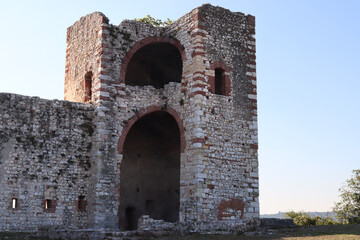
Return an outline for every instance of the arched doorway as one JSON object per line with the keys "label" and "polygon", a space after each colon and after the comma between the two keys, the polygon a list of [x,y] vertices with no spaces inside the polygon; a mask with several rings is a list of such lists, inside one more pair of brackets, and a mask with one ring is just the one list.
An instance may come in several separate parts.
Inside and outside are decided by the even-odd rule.
{"label": "arched doorway", "polygon": [[147,215],[154,219],[161,219],[168,222],[174,222],[178,220],[179,214],[180,167],[180,131],[177,123],[173,116],[164,111],[157,111],[146,115],[135,122],[128,132],[123,147],[123,159],[120,168],[120,191],[119,224],[122,230],[133,230],[137,228],[137,221],[140,216]]}

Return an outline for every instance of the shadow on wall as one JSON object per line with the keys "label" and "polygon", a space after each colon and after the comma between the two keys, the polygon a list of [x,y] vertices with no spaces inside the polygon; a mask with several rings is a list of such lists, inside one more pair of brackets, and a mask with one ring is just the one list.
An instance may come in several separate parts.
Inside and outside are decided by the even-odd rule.
{"label": "shadow on wall", "polygon": [[149,215],[152,219],[163,220],[167,222],[178,222],[179,212],[180,165],[180,132],[176,120],[168,113],[162,111],[158,111],[146,115],[138,120],[129,131],[124,144],[123,159],[121,164],[120,189],[119,226],[125,230],[133,230],[137,228],[137,222],[139,217],[143,215]]}

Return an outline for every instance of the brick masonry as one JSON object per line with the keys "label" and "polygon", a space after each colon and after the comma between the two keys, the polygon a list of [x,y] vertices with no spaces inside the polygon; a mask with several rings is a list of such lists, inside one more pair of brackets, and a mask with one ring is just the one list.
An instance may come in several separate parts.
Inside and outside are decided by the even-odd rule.
{"label": "brick masonry", "polygon": [[[154,112],[165,111],[175,119],[180,131],[180,191],[179,222],[189,230],[202,231],[221,228],[242,231],[259,223],[259,217],[257,105],[255,39],[255,17],[206,4],[193,10],[168,26],[158,27],[127,19],[117,26],[111,25],[103,14],[96,12],[83,17],[68,29],[67,36],[64,101],[51,101],[11,94],[0,94],[0,139],[0,231],[33,231],[48,225],[64,228],[119,229],[118,212],[119,207],[121,164],[123,157],[123,147],[128,132],[140,118]],[[125,75],[129,62],[142,47],[155,44],[169,44],[175,47],[181,56],[182,66],[181,82],[171,82],[160,88],[149,86],[131,86],[126,84]],[[215,94],[215,69],[222,69],[224,94]],[[54,200],[55,211],[44,211],[45,199]],[[86,200],[86,211],[78,211],[78,198],[83,195]],[[18,209],[11,209],[12,198],[18,199]],[[92,77],[87,84],[85,75],[90,72]]]}

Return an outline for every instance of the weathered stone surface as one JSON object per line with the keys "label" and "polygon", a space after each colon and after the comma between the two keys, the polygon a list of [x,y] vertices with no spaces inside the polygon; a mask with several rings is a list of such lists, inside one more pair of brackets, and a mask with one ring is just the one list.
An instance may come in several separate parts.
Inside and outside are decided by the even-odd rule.
{"label": "weathered stone surface", "polygon": [[[242,232],[259,225],[257,111],[255,39],[255,18],[251,16],[206,4],[190,12],[167,27],[156,27],[140,22],[125,20],[118,26],[111,25],[102,13],[94,13],[83,17],[68,29],[65,82],[65,100],[79,102],[51,101],[11,94],[0,94],[0,230],[35,231],[40,227],[55,226],[59,228],[128,229],[135,227],[153,229],[173,227],[180,231],[196,231],[211,232],[217,229],[227,232]],[[156,138],[160,150],[149,152],[147,158],[161,154],[161,159],[172,158],[175,164],[152,166],[150,171],[167,171],[168,166],[172,169],[167,182],[173,182],[177,175],[181,183],[167,185],[159,178],[144,182],[132,180],[133,168],[127,168],[123,161],[136,161],[142,174],[146,174],[144,157],[147,141],[143,142],[136,154],[128,154],[127,137],[139,123],[147,120],[149,133],[133,133],[133,139]],[[154,119],[146,116],[158,116],[162,120],[170,118],[177,127],[166,128],[179,133],[176,141],[169,140],[170,133]],[[120,187],[130,185],[129,194],[134,194],[134,205],[129,201],[120,206],[121,200]],[[161,222],[175,209],[179,213],[175,215],[178,220],[171,223]],[[137,220],[143,215],[150,215],[147,224],[138,225]],[[120,181],[122,172],[130,173],[126,179],[129,183]],[[51,209],[44,209],[46,200],[53,200]],[[18,205],[16,209],[11,208],[12,198],[17,200]],[[131,81],[129,76],[135,76],[136,80]],[[179,201],[171,200],[176,195]],[[171,201],[164,204],[160,201]]]}
{"label": "weathered stone surface", "polygon": [[[79,212],[75,207],[79,196],[88,196],[89,180],[93,163],[91,160],[92,136],[94,129],[92,121],[94,107],[90,105],[60,101],[52,101],[12,94],[0,94],[0,173],[0,230],[5,231],[30,231],[44,225],[66,226],[74,228],[83,228],[88,226],[88,212]],[[54,201],[55,209],[45,209],[45,199]],[[17,209],[12,209],[12,198],[17,199]]]}

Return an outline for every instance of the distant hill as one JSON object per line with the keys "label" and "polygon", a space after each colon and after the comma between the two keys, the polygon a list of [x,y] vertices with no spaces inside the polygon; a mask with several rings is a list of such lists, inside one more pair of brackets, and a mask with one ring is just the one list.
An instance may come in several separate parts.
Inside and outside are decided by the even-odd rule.
{"label": "distant hill", "polygon": [[[326,217],[328,216],[334,219],[335,219],[335,213],[333,212],[305,212],[307,213],[312,217],[317,216]],[[283,219],[288,217],[285,216],[286,212],[277,212],[279,213],[271,214],[262,214],[261,213],[260,218],[278,218]]]}

